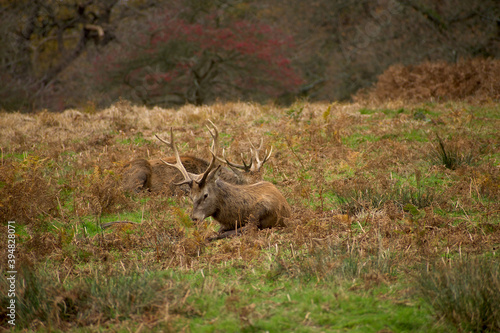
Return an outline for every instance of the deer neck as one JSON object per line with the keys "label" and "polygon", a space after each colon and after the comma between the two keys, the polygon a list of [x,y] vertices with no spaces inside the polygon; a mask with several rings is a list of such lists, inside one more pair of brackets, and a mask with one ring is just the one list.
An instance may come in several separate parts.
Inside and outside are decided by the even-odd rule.
{"label": "deer neck", "polygon": [[216,189],[219,200],[218,199],[216,214],[211,216],[215,219],[228,230],[235,227],[234,226],[236,222],[245,224],[245,219],[249,216],[252,207],[248,204],[253,201],[251,196],[246,192],[241,190],[241,185],[234,185],[219,179],[215,181],[214,191]]}

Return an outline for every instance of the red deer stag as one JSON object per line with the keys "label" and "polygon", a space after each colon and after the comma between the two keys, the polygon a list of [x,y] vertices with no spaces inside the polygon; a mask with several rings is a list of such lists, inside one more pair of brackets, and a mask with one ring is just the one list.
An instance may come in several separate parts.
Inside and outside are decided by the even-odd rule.
{"label": "red deer stag", "polygon": [[252,222],[260,229],[281,226],[286,218],[290,218],[291,210],[285,198],[273,184],[263,181],[249,185],[236,185],[225,181],[216,175],[221,165],[215,166],[217,159],[215,153],[211,148],[212,159],[207,169],[201,175],[188,172],[183,164],[175,143],[172,128],[170,142],[163,140],[174,152],[176,160],[175,164],[163,161],[167,165],[175,168],[180,171],[185,180],[174,184],[178,186],[186,183],[190,189],[190,197],[193,203],[191,218],[195,221],[201,221],[210,216],[214,218],[221,226],[218,235],[209,239],[210,240],[225,238],[236,234]]}
{"label": "red deer stag", "polygon": [[[176,191],[176,186],[172,184],[182,180],[182,175],[177,169],[166,166],[160,159],[147,160],[145,159],[136,159],[125,165],[122,172],[122,186],[125,190],[139,192],[143,190],[154,192],[158,192],[167,191],[168,195],[173,195]],[[218,158],[219,161],[230,166],[230,169],[225,167],[219,170],[219,177],[232,184],[247,184],[252,181],[248,179],[259,177],[259,172],[263,164],[269,159],[271,152],[267,155],[261,163],[258,153],[262,146],[262,141],[259,150],[255,149],[252,153],[258,164],[254,164],[252,158],[248,166],[243,160],[244,165],[238,165],[222,159]],[[181,156],[181,160],[187,171],[195,174],[199,174],[206,170],[210,164],[208,161],[192,156]],[[218,138],[219,134],[217,127],[210,121],[213,130],[207,127],[213,139],[212,149],[215,153],[219,146]],[[175,163],[175,156],[171,156],[164,159],[170,163]],[[237,170],[242,169],[243,173]],[[160,140],[159,136],[155,136]]]}

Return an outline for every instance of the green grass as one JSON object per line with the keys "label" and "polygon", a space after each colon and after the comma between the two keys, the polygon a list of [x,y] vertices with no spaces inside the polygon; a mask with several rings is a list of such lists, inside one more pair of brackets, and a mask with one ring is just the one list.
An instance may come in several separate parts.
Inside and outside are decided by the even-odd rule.
{"label": "green grass", "polygon": [[[25,316],[19,326],[26,327],[31,319],[38,318],[56,324],[57,320],[80,320],[94,316],[95,320],[131,320],[142,314],[166,311],[173,320],[170,324],[177,329],[188,326],[192,331],[201,332],[227,331],[240,332],[267,331],[295,331],[304,332],[350,330],[357,332],[378,331],[382,329],[417,332],[432,331],[444,331],[443,327],[435,326],[430,307],[409,298],[404,292],[405,284],[397,284],[390,287],[383,283],[365,290],[365,280],[358,278],[350,282],[342,279],[330,280],[305,280],[287,275],[267,279],[268,271],[264,265],[248,269],[245,262],[232,261],[229,266],[210,268],[203,271],[185,272],[174,270],[159,272],[132,272],[107,275],[96,272],[93,279],[67,278],[64,283],[52,280],[49,272],[33,272],[26,268],[21,275],[27,289],[20,290],[19,302]],[[160,329],[168,323],[160,321],[156,326]],[[56,303],[56,312],[50,305]]]}
{"label": "green grass", "polygon": [[362,108],[358,111],[363,115],[371,115],[376,114],[380,112],[389,117],[393,118],[396,116],[404,113],[408,111],[403,108],[400,108],[395,110],[393,109],[372,109]]}
{"label": "green grass", "polygon": [[[465,110],[476,117],[487,118],[491,119],[500,120],[500,109],[497,104],[497,106],[490,107],[492,106],[469,106],[465,107]],[[487,119],[482,119],[485,120]]]}
{"label": "green grass", "polygon": [[[391,301],[381,299],[377,293],[383,294],[384,290],[374,291],[374,295],[367,295],[362,293],[348,292],[339,287],[296,284],[292,281],[288,283],[278,283],[274,290],[266,290],[254,295],[248,295],[244,292],[232,298],[228,296],[225,301],[225,318],[218,317],[219,311],[214,314],[206,313],[203,319],[195,320],[190,326],[193,331],[212,331],[222,330],[243,331],[288,331],[309,332],[337,330],[349,330],[361,332],[371,331],[375,332],[385,328],[397,331],[406,330],[416,331],[425,330],[430,318],[429,311],[418,311],[403,305],[394,305]],[[253,285],[258,289],[262,285]],[[214,325],[210,323],[215,320]]]}
{"label": "green grass", "polygon": [[394,140],[401,142],[428,142],[427,135],[424,130],[418,129],[411,129],[410,131],[406,131],[400,134],[386,134],[379,136],[370,133],[366,133],[367,128],[358,128],[359,133],[355,133],[348,136],[342,137],[342,143],[353,149],[360,149],[364,144],[377,142],[381,140],[387,139]]}
{"label": "green grass", "polygon": [[361,133],[355,133],[347,137],[342,137],[342,143],[353,149],[358,149],[360,145],[370,142],[375,142],[381,139],[372,134],[361,134],[363,132],[363,128],[359,129]]}
{"label": "green grass", "polygon": [[403,136],[402,139],[409,142],[415,141],[418,142],[428,142],[427,134],[426,134],[424,130],[418,129],[412,129],[411,131],[407,132],[405,131]]}
{"label": "green grass", "polygon": [[358,213],[372,209],[379,209],[389,202],[393,203],[402,209],[407,205],[411,205],[419,209],[431,206],[436,198],[435,190],[431,187],[417,186],[419,187],[400,186],[396,185],[391,190],[381,190],[369,187],[364,189],[352,189],[346,192],[326,196],[340,208],[342,212],[352,214]]}
{"label": "green grass", "polygon": [[3,158],[6,159],[11,159],[15,160],[19,162],[24,160],[29,156],[34,154],[34,151],[33,151],[28,150],[21,153],[7,153],[3,154]]}
{"label": "green grass", "polygon": [[147,211],[142,212],[140,209],[136,211],[122,212],[114,214],[106,214],[101,216],[100,220],[95,216],[89,215],[80,217],[78,221],[74,221],[74,224],[79,227],[76,228],[77,232],[85,232],[85,234],[91,237],[101,232],[98,226],[99,222],[102,224],[109,222],[118,221],[130,221],[138,223],[149,218],[149,215]]}
{"label": "green grass", "polygon": [[125,138],[123,139],[121,138],[116,140],[118,144],[125,145],[136,145],[140,146],[145,145],[151,145],[152,141],[145,138],[141,132],[138,132],[136,135],[129,138]]}

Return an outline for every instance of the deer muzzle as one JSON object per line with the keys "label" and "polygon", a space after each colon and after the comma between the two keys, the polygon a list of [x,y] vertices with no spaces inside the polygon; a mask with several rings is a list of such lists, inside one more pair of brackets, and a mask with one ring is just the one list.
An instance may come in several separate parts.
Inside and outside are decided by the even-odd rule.
{"label": "deer muzzle", "polygon": [[197,212],[193,211],[190,216],[191,218],[194,222],[198,222],[202,221],[206,218],[205,214],[201,213],[202,212]]}

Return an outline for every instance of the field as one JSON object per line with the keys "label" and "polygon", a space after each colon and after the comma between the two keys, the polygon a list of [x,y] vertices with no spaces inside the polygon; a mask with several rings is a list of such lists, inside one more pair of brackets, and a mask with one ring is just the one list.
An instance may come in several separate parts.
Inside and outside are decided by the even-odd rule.
{"label": "field", "polygon": [[[1,269],[6,273],[9,254],[14,254],[16,274],[15,329],[24,331],[199,332],[340,332],[451,332],[500,330],[500,104],[490,102],[477,105],[454,102],[441,103],[329,104],[298,102],[288,107],[243,103],[229,103],[176,109],[144,108],[121,101],[106,110],[95,110],[94,106],[58,113],[41,112],[34,114],[0,113],[0,165]],[[147,193],[129,194],[120,189],[120,169],[132,158],[155,158],[172,155],[170,150],[153,136],[167,137],[172,126],[181,153],[209,159],[210,136],[205,126],[209,118],[218,126],[227,157],[236,162],[249,151],[248,138],[256,145],[262,137],[266,149],[273,147],[273,154],[259,177],[275,184],[292,206],[293,216],[282,229],[250,230],[241,236],[206,243],[205,238],[216,233],[217,223],[209,219],[196,224],[188,218],[192,204],[187,197]],[[0,328],[13,329],[9,322],[9,281],[3,273],[0,282]],[[7,235],[15,225],[15,251],[8,252]],[[117,224],[102,232],[101,223],[127,220],[138,224]]]}

